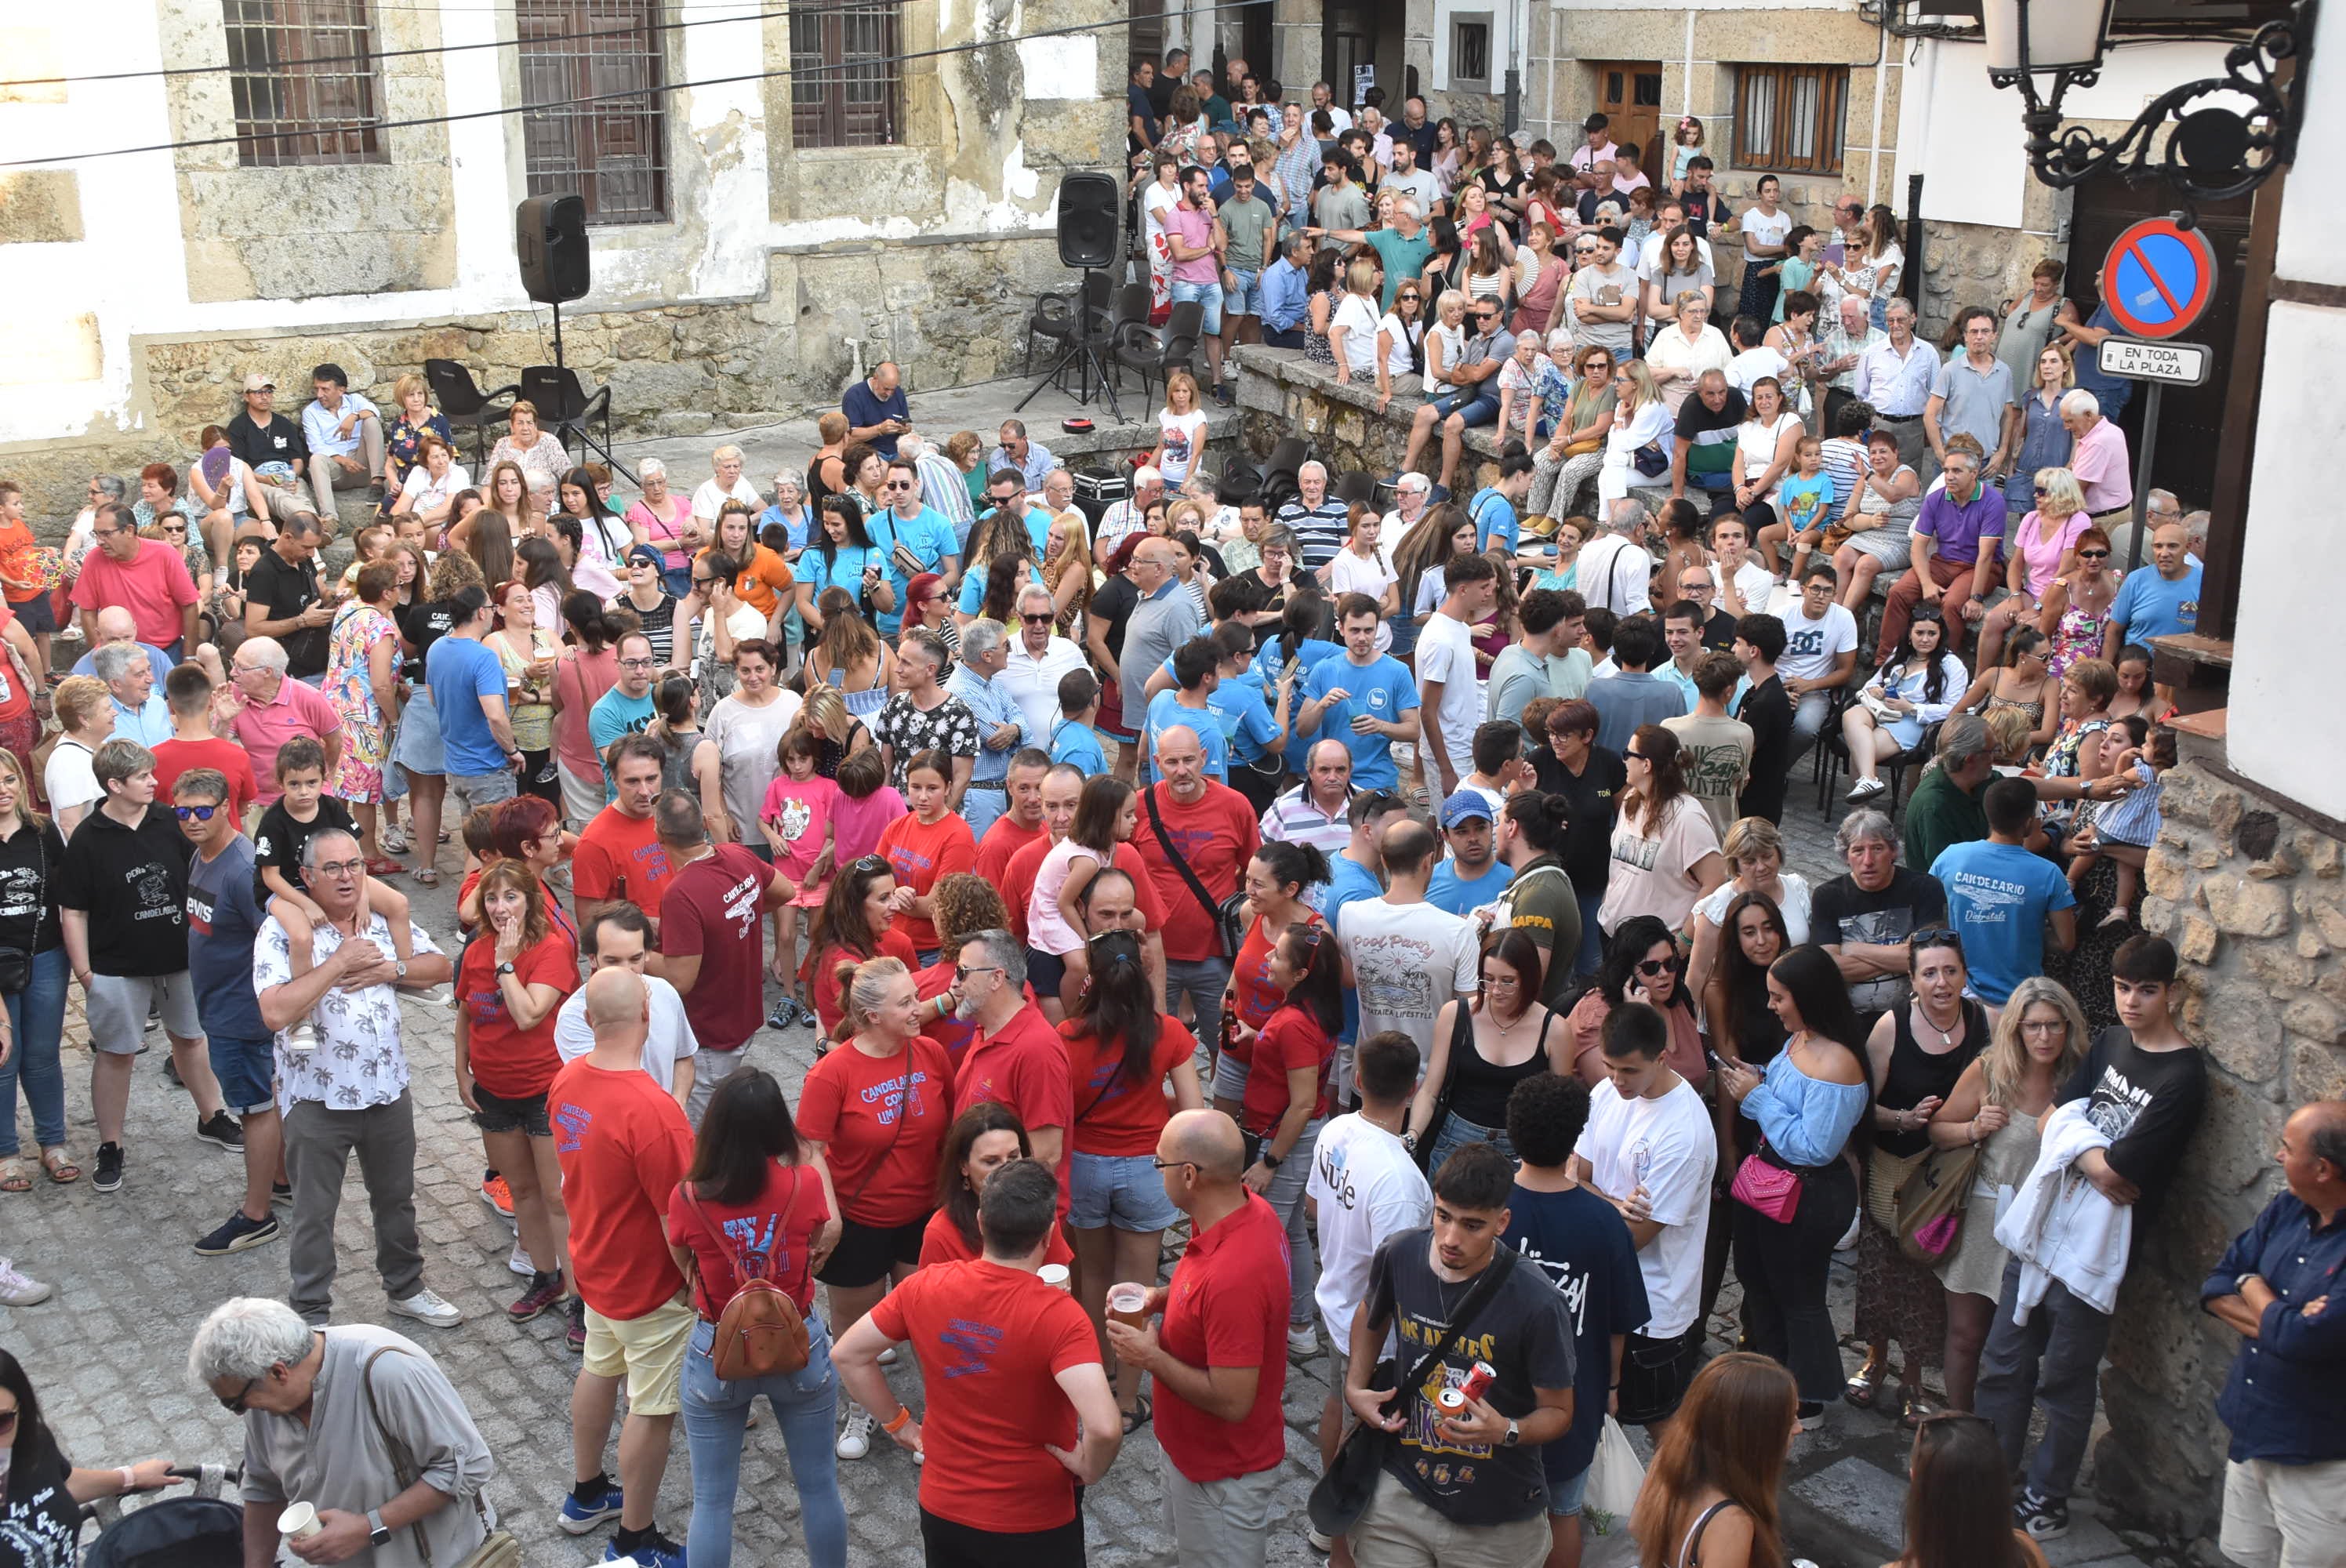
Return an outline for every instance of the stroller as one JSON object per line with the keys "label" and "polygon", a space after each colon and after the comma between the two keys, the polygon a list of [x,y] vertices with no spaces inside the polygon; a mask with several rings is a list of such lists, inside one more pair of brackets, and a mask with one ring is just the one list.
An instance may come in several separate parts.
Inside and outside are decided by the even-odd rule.
{"label": "stroller", "polygon": [[121,1511],[111,1500],[86,1510],[86,1517],[101,1522],[101,1533],[82,1557],[84,1568],[241,1568],[243,1558],[243,1514],[240,1503],[221,1498],[221,1492],[240,1482],[241,1470],[216,1465],[172,1468],[172,1476],[195,1482],[192,1492],[161,1498],[134,1510]]}

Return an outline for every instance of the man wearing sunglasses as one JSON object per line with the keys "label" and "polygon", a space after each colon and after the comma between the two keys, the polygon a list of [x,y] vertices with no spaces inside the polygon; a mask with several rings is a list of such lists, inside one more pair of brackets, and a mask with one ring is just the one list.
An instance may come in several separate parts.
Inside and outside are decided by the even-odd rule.
{"label": "man wearing sunglasses", "polygon": [[1515,353],[1515,335],[1504,327],[1504,309],[1496,300],[1474,300],[1469,310],[1469,335],[1455,364],[1446,366],[1443,373],[1455,390],[1422,404],[1413,417],[1401,471],[1419,472],[1421,455],[1439,428],[1443,456],[1435,499],[1444,498],[1457,471],[1465,430],[1495,423],[1499,411],[1497,377]]}
{"label": "man wearing sunglasses", "polygon": [[874,546],[885,552],[896,609],[879,613],[876,624],[882,636],[893,636],[899,630],[912,577],[933,572],[952,581],[960,575],[959,544],[951,523],[939,510],[923,503],[917,463],[911,458],[897,458],[891,460],[881,491],[886,508],[869,518],[866,525]]}

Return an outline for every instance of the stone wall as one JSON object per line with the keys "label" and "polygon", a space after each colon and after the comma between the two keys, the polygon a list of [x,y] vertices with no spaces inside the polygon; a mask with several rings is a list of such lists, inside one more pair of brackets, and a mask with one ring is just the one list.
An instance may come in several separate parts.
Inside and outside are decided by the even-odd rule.
{"label": "stone wall", "polygon": [[2211,1089],[2205,1118],[2173,1188],[2161,1227],[2145,1243],[2122,1292],[2103,1390],[2109,1429],[2096,1455],[2096,1485],[2106,1510],[2211,1551],[2228,1437],[2213,1409],[2239,1338],[2198,1308],[2198,1287],[2230,1237],[2247,1226],[2280,1185],[2274,1153],[2287,1114],[2311,1099],[2346,1097],[2346,895],[2339,824],[2311,820],[2244,785],[2223,769],[2219,744],[2185,738],[2182,763],[2165,777],[2162,829],[2147,865],[2143,927],[2172,940],[2184,962],[2182,1027],[2207,1053]]}

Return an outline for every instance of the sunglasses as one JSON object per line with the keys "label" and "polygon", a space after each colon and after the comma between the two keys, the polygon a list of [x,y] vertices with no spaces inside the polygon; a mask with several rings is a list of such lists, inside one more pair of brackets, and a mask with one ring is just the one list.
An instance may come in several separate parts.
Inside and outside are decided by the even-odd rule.
{"label": "sunglasses", "polygon": [[178,820],[184,821],[191,820],[209,822],[222,807],[216,805],[199,806],[174,806],[173,810]]}
{"label": "sunglasses", "polygon": [[1626,759],[1652,760],[1644,754],[1631,749],[1625,748],[1621,754]]}
{"label": "sunglasses", "polygon": [[954,972],[956,983],[965,983],[969,976],[974,973],[992,972],[999,973],[1005,972],[1002,967],[984,965],[974,966],[961,965],[957,964]]}
{"label": "sunglasses", "polygon": [[0,1437],[6,1436],[14,1431],[18,1419],[18,1410],[12,1409],[0,1413]]}
{"label": "sunglasses", "polygon": [[2106,550],[2081,550],[2076,553],[2081,560],[2104,560],[2110,557],[2112,552]]}
{"label": "sunglasses", "polygon": [[1022,613],[1020,618],[1023,623],[1027,625],[1048,624],[1056,617],[1050,613]]}
{"label": "sunglasses", "polygon": [[1672,966],[1672,961],[1648,959],[1639,961],[1636,968],[1639,974],[1647,976],[1658,976],[1669,971]]}
{"label": "sunglasses", "polygon": [[887,872],[892,869],[889,862],[879,855],[868,855],[853,862],[851,869],[855,871],[867,874]]}
{"label": "sunglasses", "polygon": [[882,487],[882,491],[894,491],[910,490],[915,488],[914,483],[906,481],[890,481],[883,484]]}
{"label": "sunglasses", "polygon": [[1957,945],[1961,940],[1953,929],[1943,926],[1934,926],[1918,930],[1910,934],[1908,944],[1911,948],[1917,949],[1945,945]]}

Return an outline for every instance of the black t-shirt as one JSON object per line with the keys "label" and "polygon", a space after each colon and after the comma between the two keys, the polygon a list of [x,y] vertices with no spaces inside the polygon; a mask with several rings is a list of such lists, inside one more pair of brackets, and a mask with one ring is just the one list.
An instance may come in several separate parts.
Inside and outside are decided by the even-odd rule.
{"label": "black t-shirt", "polygon": [[1611,1336],[1639,1331],[1650,1320],[1650,1307],[1635,1243],[1623,1218],[1613,1207],[1585,1186],[1563,1192],[1535,1192],[1518,1185],[1510,1196],[1510,1222],[1503,1240],[1518,1250],[1523,1264],[1542,1271],[1564,1302],[1575,1331],[1576,1397],[1573,1424],[1564,1437],[1542,1447],[1543,1464],[1552,1482],[1566,1482],[1590,1464],[1605,1421],[1611,1373]]}
{"label": "black t-shirt", "polygon": [[[1944,886],[1928,872],[1902,865],[1893,867],[1890,883],[1873,893],[1859,888],[1852,877],[1845,874],[1818,887],[1813,893],[1810,919],[1811,939],[1820,943],[1894,944],[1903,942],[1914,932],[1944,923],[1947,915]],[[1850,1003],[1862,1013],[1879,1013],[1902,1003],[1908,990],[1904,977],[1879,977],[1850,984]]]}
{"label": "black t-shirt", "polygon": [[2059,1096],[2061,1104],[2088,1098],[2087,1118],[2113,1140],[2106,1155],[2111,1166],[2140,1190],[2133,1231],[2137,1242],[2154,1222],[2207,1101],[2208,1079],[2203,1054],[2194,1046],[2160,1053],[2142,1050],[2126,1027],[2114,1024],[2102,1030]]}
{"label": "black t-shirt", "polygon": [[1747,785],[1739,797],[1739,816],[1760,816],[1773,823],[1780,823],[1791,760],[1793,708],[1779,677],[1772,674],[1765,681],[1749,689],[1735,715],[1752,728],[1754,740]]}
{"label": "black t-shirt", "polygon": [[1702,633],[1702,646],[1708,650],[1729,652],[1737,635],[1738,618],[1722,609],[1714,608]]}
{"label": "black t-shirt", "polygon": [[1690,233],[1698,238],[1708,238],[1712,224],[1729,221],[1732,214],[1725,203],[1715,192],[1698,196],[1690,192],[1683,199],[1687,214],[1686,222]]}
{"label": "black t-shirt", "polygon": [[418,601],[396,607],[393,616],[403,638],[413,650],[405,661],[403,674],[412,680],[421,681],[424,675],[424,659],[432,644],[452,630],[454,618],[451,604],[447,600]]}
{"label": "black t-shirt", "polygon": [[49,952],[62,943],[61,925],[57,913],[58,878],[65,854],[65,841],[52,822],[36,833],[20,830],[0,843],[0,945],[35,953]]}
{"label": "black t-shirt", "polygon": [[241,412],[225,427],[232,455],[254,468],[274,461],[300,466],[308,457],[306,441],[298,423],[281,413],[273,414],[266,427],[256,424],[249,412]]}
{"label": "black t-shirt", "polygon": [[[321,597],[314,558],[293,565],[273,548],[264,549],[247,583],[248,603],[263,606],[265,619],[275,621],[293,618]],[[279,635],[278,638],[288,655],[288,673],[295,677],[321,674],[326,667],[330,640],[330,626],[322,625]]]}
{"label": "black t-shirt", "polygon": [[316,815],[306,822],[291,817],[281,797],[264,810],[255,832],[254,897],[264,910],[276,892],[263,881],[262,871],[274,866],[291,887],[300,891],[303,886],[300,867],[308,840],[323,830],[355,832],[354,823],[343,802],[328,795],[320,797]]}
{"label": "black t-shirt", "polygon": [[66,1490],[71,1469],[53,1441],[37,1445],[18,1439],[5,1488],[0,1488],[0,1568],[72,1568],[79,1557],[78,1542],[82,1532],[80,1506]]}
{"label": "black t-shirt", "polygon": [[61,906],[87,913],[89,962],[95,974],[147,979],[188,970],[186,900],[189,862],[194,849],[180,831],[168,807],[153,804],[137,827],[124,826],[100,808],[90,812],[67,841],[60,866],[57,898]]}
{"label": "black t-shirt", "polygon": [[1121,660],[1127,621],[1137,604],[1137,591],[1126,575],[1120,573],[1109,576],[1094,596],[1088,607],[1088,615],[1104,620],[1105,627],[1103,640],[1110,654]]}
{"label": "black t-shirt", "polygon": [[[1546,1484],[1539,1447],[1450,1443],[1434,1430],[1439,1410],[1427,1391],[1460,1386],[1477,1361],[1487,1363],[1497,1375],[1484,1400],[1504,1416],[1519,1420],[1537,1409],[1536,1390],[1573,1389],[1576,1372],[1574,1327],[1564,1298],[1539,1267],[1516,1260],[1491,1299],[1477,1312],[1459,1349],[1444,1355],[1420,1387],[1402,1390],[1403,1426],[1386,1460],[1386,1469],[1428,1505],[1455,1523],[1472,1526],[1512,1522],[1540,1514],[1545,1508]],[[1398,1331],[1397,1374],[1403,1377],[1433,1345],[1447,1339],[1451,1313],[1474,1288],[1471,1282],[1443,1282],[1434,1274],[1431,1261],[1432,1231],[1424,1227],[1396,1234],[1381,1246],[1374,1257],[1362,1307],[1375,1321],[1391,1321]]]}
{"label": "black t-shirt", "polygon": [[1561,859],[1577,898],[1599,897],[1607,886],[1611,859],[1610,842],[1616,818],[1616,798],[1626,783],[1626,765],[1617,752],[1593,746],[1581,773],[1574,776],[1545,745],[1531,752],[1536,785],[1541,792],[1563,795],[1571,808]]}

